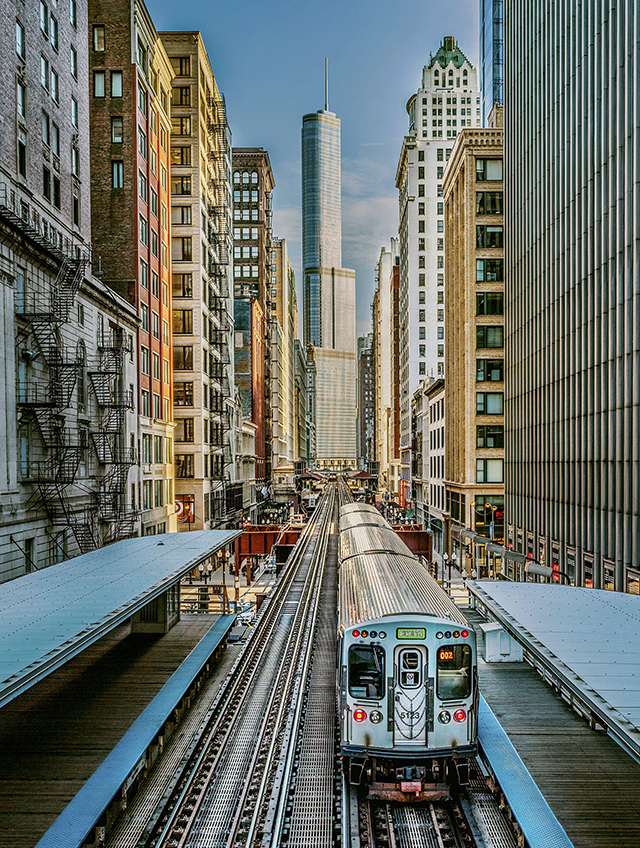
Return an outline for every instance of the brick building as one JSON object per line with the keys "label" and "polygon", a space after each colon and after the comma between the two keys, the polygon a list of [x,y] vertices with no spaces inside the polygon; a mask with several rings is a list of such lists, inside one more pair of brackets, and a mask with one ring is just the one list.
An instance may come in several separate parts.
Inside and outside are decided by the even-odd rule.
{"label": "brick building", "polygon": [[256,484],[258,493],[266,492],[271,480],[271,451],[272,447],[270,383],[271,371],[269,339],[272,301],[271,292],[271,265],[272,217],[271,194],[275,185],[268,152],[260,148],[233,148],[234,233],[234,303],[235,325],[235,379],[241,395],[244,417],[256,424]]}
{"label": "brick building", "polygon": [[91,129],[91,176],[94,255],[106,283],[136,307],[140,321],[136,338],[139,388],[134,406],[138,413],[141,474],[135,503],[142,509],[142,532],[146,535],[175,529],[172,404],[171,281],[169,202],[169,161],[171,81],[175,73],[144,4],[135,0],[89,0],[89,105]]}

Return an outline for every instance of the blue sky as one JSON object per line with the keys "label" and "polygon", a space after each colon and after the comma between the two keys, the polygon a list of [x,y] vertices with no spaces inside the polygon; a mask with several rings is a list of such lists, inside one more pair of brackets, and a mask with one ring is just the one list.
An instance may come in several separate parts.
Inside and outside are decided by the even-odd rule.
{"label": "blue sky", "polygon": [[342,192],[343,266],[356,269],[358,335],[369,330],[374,268],[381,249],[397,229],[397,196],[395,174],[402,138],[407,130],[406,102],[420,85],[422,67],[446,35],[454,35],[472,64],[478,61],[478,0],[421,0],[398,0],[394,3],[377,0],[322,0],[313,4],[298,0],[282,0],[215,3],[191,2],[183,6],[167,0],[146,0],[157,30],[201,30],[220,90],[225,94],[234,147],[253,146],[268,149],[276,183],[274,194],[274,234],[286,239],[298,283],[299,306],[301,310],[300,138],[302,115],[324,107],[324,56],[329,58],[330,107],[342,122]]}

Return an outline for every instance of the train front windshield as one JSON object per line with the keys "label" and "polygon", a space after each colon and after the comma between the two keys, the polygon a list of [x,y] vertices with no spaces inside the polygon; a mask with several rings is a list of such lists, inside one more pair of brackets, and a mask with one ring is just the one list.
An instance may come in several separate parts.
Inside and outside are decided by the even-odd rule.
{"label": "train front windshield", "polygon": [[469,697],[471,690],[471,648],[467,645],[443,645],[438,649],[437,658],[437,695],[442,700],[462,699]]}
{"label": "train front windshield", "polygon": [[364,698],[379,699],[384,697],[384,671],[385,653],[383,647],[376,645],[352,645],[349,650],[349,694],[355,698]]}

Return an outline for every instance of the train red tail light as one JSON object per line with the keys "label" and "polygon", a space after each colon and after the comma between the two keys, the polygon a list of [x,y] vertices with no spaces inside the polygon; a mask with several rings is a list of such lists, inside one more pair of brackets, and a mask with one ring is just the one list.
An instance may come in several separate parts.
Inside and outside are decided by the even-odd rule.
{"label": "train red tail light", "polygon": [[356,629],[357,630],[353,630],[352,633],[353,638],[359,638],[360,634],[360,631]]}
{"label": "train red tail light", "polygon": [[468,632],[467,630],[462,630],[460,635],[461,635],[462,638],[468,638],[469,633]]}
{"label": "train red tail light", "polygon": [[360,708],[354,710],[353,716],[355,721],[360,723],[366,721],[367,717],[366,711]]}
{"label": "train red tail light", "polygon": [[463,722],[466,718],[466,714],[465,710],[461,709],[454,711],[453,717],[455,721],[459,723]]}

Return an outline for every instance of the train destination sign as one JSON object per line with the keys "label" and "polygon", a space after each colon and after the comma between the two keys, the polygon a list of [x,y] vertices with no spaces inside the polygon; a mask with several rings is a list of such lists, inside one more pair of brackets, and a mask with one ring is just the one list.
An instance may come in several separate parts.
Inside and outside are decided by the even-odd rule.
{"label": "train destination sign", "polygon": [[422,640],[426,639],[426,628],[398,628],[396,634],[397,640]]}

